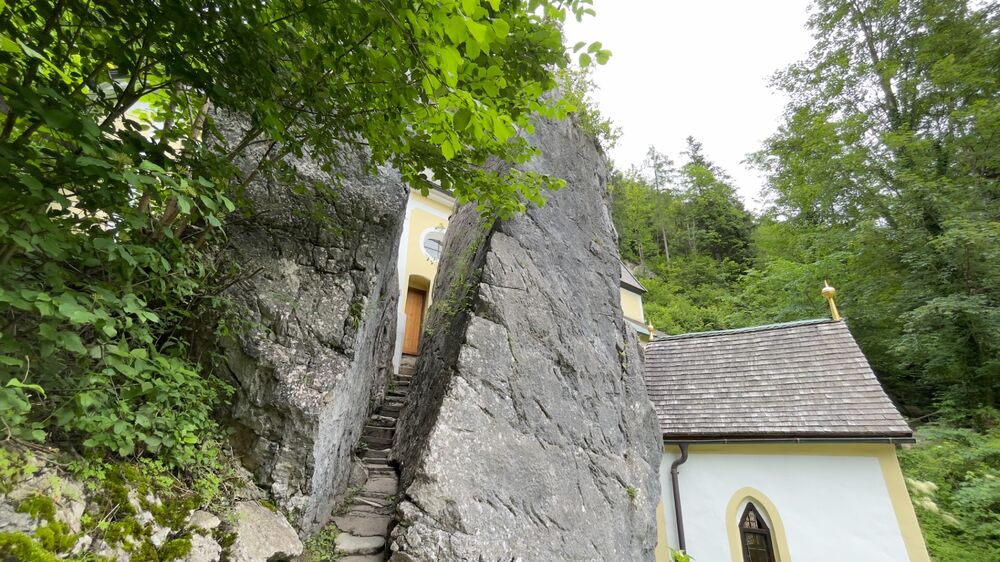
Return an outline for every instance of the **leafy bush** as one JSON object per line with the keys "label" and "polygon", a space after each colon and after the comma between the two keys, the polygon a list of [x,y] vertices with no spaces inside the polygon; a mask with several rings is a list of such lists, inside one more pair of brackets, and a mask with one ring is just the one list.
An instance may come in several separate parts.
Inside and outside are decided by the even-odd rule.
{"label": "leafy bush", "polygon": [[[178,229],[155,225],[145,211],[132,205],[129,193],[145,192],[151,199],[177,201],[179,220],[203,223],[189,232],[203,238],[233,205],[203,177],[196,195],[185,177],[190,173],[177,162],[160,166],[142,158],[154,145],[152,141],[74,138],[89,156],[52,163],[46,156],[50,150],[42,142],[29,157],[19,161],[21,189],[0,220],[0,237],[5,259],[0,260],[0,307],[4,324],[0,345],[1,401],[7,405],[2,422],[15,437],[40,440],[51,430],[73,438],[89,451],[129,456],[147,451],[159,454],[173,466],[185,466],[212,451],[206,437],[219,432],[210,413],[225,393],[223,384],[202,374],[190,357],[186,336],[192,332],[192,317],[206,301],[205,284],[210,274],[203,253]],[[58,189],[41,184],[58,185],[52,175],[78,179]],[[74,119],[83,130],[95,123],[83,114]]]}
{"label": "leafy bush", "polygon": [[[974,562],[1000,559],[1000,423],[980,431],[941,424],[924,426],[917,431],[917,444],[900,452],[899,457],[932,559],[941,562]],[[1000,414],[993,410],[991,416],[995,422],[1000,421]]]}

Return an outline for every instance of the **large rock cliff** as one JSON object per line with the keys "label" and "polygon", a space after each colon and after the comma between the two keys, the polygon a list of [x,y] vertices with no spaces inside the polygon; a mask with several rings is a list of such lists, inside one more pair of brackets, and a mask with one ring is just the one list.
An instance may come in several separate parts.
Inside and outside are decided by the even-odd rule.
{"label": "large rock cliff", "polygon": [[[348,152],[336,168],[336,178],[308,156],[284,158],[300,190],[285,180],[277,183],[261,175],[248,184],[245,196],[252,204],[252,217],[233,216],[226,226],[229,243],[224,257],[239,265],[242,280],[229,290],[243,317],[234,337],[223,339],[224,361],[237,387],[232,413],[239,431],[236,441],[244,462],[287,512],[301,531],[309,532],[327,520],[335,497],[346,490],[351,472],[351,454],[370,410],[379,397],[390,369],[397,299],[396,256],[407,191],[396,172],[385,169],[374,175],[365,169],[366,155]],[[230,115],[217,114],[215,123],[229,143],[240,137],[246,122]],[[240,165],[249,171],[266,149],[252,147]]]}
{"label": "large rock cliff", "polygon": [[542,121],[531,139],[542,153],[523,168],[566,178],[568,187],[550,194],[546,205],[490,227],[471,206],[462,207],[450,221],[444,254],[433,291],[434,299],[408,405],[400,420],[393,455],[401,465],[404,496],[399,506],[400,523],[393,533],[393,561],[502,560],[651,560],[655,542],[655,508],[658,498],[657,470],[660,456],[657,424],[643,386],[637,342],[623,320],[619,299],[619,267],[616,239],[606,200],[606,167],[601,152],[570,122]]}

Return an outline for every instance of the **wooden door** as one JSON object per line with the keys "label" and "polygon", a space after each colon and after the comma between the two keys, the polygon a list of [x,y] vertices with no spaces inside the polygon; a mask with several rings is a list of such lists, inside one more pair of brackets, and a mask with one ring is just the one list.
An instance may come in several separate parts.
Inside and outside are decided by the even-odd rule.
{"label": "wooden door", "polygon": [[416,289],[412,287],[408,289],[405,306],[405,313],[406,321],[402,353],[410,355],[418,355],[424,309],[426,298],[426,291]]}

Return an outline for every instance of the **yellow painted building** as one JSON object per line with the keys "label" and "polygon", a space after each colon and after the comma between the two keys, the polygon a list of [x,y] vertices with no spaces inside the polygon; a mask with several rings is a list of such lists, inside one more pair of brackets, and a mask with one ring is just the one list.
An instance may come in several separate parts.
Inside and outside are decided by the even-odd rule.
{"label": "yellow painted building", "polygon": [[[441,191],[432,188],[426,196],[412,190],[408,200],[400,243],[397,265],[400,297],[399,301],[394,365],[398,367],[402,355],[418,355],[424,316],[433,298],[431,291],[449,219],[456,206],[456,199]],[[621,304],[626,321],[635,329],[640,341],[648,343],[651,329],[646,323],[641,296],[647,291],[630,271],[622,264],[620,286]]]}
{"label": "yellow painted building", "polygon": [[630,270],[622,262],[621,266],[620,297],[622,310],[626,322],[633,327],[642,343],[647,343],[650,339],[652,334],[651,327],[646,321],[643,305],[642,296],[646,291],[644,287]]}

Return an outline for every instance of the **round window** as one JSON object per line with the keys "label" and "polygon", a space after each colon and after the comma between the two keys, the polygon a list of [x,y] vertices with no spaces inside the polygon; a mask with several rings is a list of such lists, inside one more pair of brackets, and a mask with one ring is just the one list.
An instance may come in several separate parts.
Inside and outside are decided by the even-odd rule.
{"label": "round window", "polygon": [[427,257],[434,261],[439,261],[443,247],[444,235],[444,231],[434,230],[426,232],[423,238],[422,248]]}

